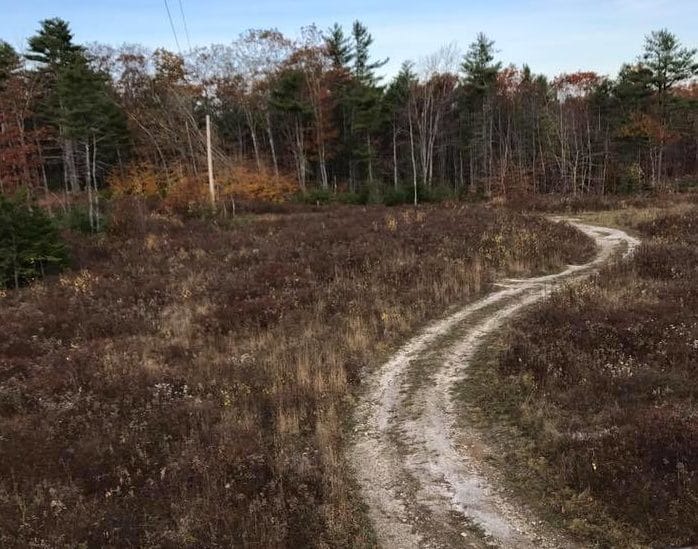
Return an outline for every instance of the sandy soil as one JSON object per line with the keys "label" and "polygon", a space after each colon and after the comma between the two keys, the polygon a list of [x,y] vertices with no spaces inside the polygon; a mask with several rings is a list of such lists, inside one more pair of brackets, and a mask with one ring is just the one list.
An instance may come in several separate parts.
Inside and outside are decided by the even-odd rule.
{"label": "sandy soil", "polygon": [[570,219],[564,219],[593,238],[598,246],[597,256],[589,264],[570,266],[561,273],[530,279],[506,279],[497,284],[498,290],[428,327],[409,341],[387,362],[367,377],[355,414],[355,432],[348,454],[380,543],[385,548],[452,547],[496,547],[537,548],[576,547],[563,534],[551,531],[528,510],[510,502],[482,457],[489,451],[474,429],[458,427],[455,406],[451,393],[454,386],[463,379],[474,354],[487,336],[498,330],[505,321],[524,307],[544,298],[556,286],[586,276],[618,254],[629,255],[639,242],[621,230],[593,226]]}

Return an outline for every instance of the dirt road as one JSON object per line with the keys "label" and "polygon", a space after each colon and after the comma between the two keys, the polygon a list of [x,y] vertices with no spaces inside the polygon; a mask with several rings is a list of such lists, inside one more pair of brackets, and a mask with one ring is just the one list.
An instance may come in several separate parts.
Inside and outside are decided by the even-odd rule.
{"label": "dirt road", "polygon": [[616,255],[631,253],[638,241],[620,230],[593,226],[572,220],[566,220],[596,240],[598,251],[596,258],[586,265],[570,266],[562,273],[531,279],[507,279],[497,285],[498,290],[427,328],[408,342],[387,362],[369,376],[356,410],[356,429],[349,455],[380,544],[386,548],[451,547],[496,547],[535,548],[574,547],[573,543],[541,524],[528,510],[513,505],[489,475],[481,457],[486,450],[476,432],[456,427],[456,414],[451,392],[455,384],[461,381],[475,352],[486,336],[499,329],[506,320],[524,307],[542,299],[555,286],[589,274]]}

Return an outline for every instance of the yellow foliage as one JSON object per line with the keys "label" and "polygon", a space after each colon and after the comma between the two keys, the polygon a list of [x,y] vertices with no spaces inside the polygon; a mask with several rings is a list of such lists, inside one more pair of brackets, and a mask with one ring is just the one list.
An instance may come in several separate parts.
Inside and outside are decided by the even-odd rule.
{"label": "yellow foliage", "polygon": [[[187,175],[182,171],[167,174],[147,164],[132,164],[125,171],[112,173],[108,179],[108,184],[115,197],[136,196],[150,198],[161,197],[165,207],[169,209],[190,209],[196,206],[207,205],[210,199],[207,174],[197,176]],[[284,174],[277,175],[243,165],[220,169],[216,175],[216,185],[219,198],[279,202],[283,201],[298,190],[298,185],[294,178]]]}
{"label": "yellow foliage", "polygon": [[222,195],[245,200],[255,200],[273,202],[280,202],[285,200],[292,194],[298,190],[298,185],[295,179],[284,174],[274,175],[265,170],[259,171],[243,165],[231,167],[225,174],[218,177],[219,188]]}
{"label": "yellow foliage", "polygon": [[197,206],[208,205],[210,200],[208,186],[205,177],[181,176],[179,178],[173,179],[167,189],[164,204],[166,208],[174,210],[182,210],[191,209]]}
{"label": "yellow foliage", "polygon": [[108,178],[107,182],[116,197],[131,196],[158,197],[162,195],[162,191],[165,187],[165,179],[161,172],[157,171],[151,166],[147,164],[131,164],[124,173],[113,172]]}
{"label": "yellow foliage", "polygon": [[636,113],[631,116],[629,121],[621,127],[620,132],[621,136],[633,138],[634,137],[645,138],[657,143],[667,143],[673,136],[672,132],[658,118],[641,113]]}

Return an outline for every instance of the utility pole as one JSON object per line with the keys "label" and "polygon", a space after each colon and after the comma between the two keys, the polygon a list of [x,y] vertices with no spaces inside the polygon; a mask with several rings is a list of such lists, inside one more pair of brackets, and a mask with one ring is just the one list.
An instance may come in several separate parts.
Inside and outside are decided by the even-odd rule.
{"label": "utility pole", "polygon": [[213,172],[213,161],[212,157],[211,136],[211,128],[210,115],[206,114],[206,129],[207,151],[208,168],[209,184],[209,188],[212,206],[215,208],[216,202],[215,190],[215,186]]}

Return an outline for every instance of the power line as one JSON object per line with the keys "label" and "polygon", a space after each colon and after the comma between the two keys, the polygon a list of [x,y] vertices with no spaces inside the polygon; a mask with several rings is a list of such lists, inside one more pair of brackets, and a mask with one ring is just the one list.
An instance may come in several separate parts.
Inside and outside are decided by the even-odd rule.
{"label": "power line", "polygon": [[177,35],[171,14],[167,0],[164,0],[165,5],[170,24],[178,50],[181,56],[181,48],[178,40]]}
{"label": "power line", "polygon": [[192,50],[190,39],[187,22],[186,19],[183,8],[182,1],[183,0],[178,0],[179,2],[180,13],[182,18],[186,37],[188,48],[190,52]]}

